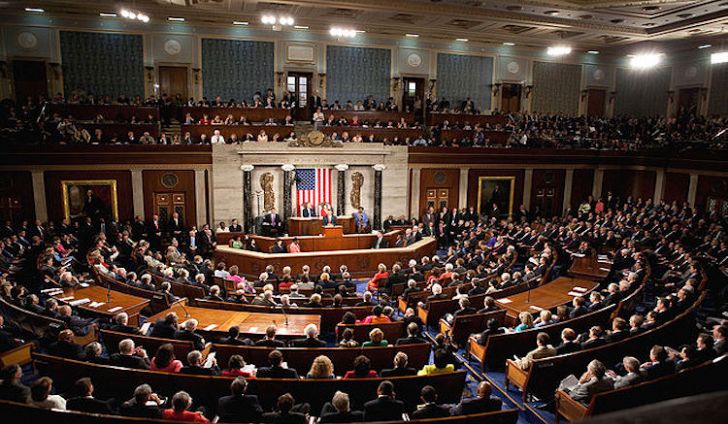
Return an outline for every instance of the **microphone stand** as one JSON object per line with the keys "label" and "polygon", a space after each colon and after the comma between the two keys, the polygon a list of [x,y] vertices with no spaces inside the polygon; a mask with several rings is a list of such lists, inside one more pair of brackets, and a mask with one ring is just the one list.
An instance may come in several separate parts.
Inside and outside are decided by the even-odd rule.
{"label": "microphone stand", "polygon": [[283,313],[285,322],[285,326],[288,327],[289,323],[288,319],[288,315],[285,310],[285,307],[282,303],[281,305],[281,310]]}
{"label": "microphone stand", "polygon": [[186,319],[190,318],[190,315],[188,311],[185,306],[185,301],[188,299],[184,298],[179,303],[179,304],[185,313],[185,317]]}
{"label": "microphone stand", "polygon": [[111,301],[111,284],[107,282],[107,287],[106,302],[108,305]]}

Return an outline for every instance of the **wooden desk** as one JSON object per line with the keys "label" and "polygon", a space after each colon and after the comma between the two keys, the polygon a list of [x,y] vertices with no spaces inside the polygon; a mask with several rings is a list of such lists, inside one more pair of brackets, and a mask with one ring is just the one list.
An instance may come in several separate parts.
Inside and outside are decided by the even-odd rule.
{"label": "wooden desk", "polygon": [[190,107],[186,106],[182,108],[182,114],[183,118],[189,112],[194,119],[198,120],[202,118],[205,113],[211,120],[218,115],[224,120],[228,115],[232,114],[237,121],[241,116],[245,117],[248,122],[263,122],[268,118],[273,118],[280,121],[284,121],[287,115],[291,114],[291,110],[285,109],[246,108],[230,107]]}
{"label": "wooden desk", "polygon": [[602,263],[598,262],[596,252],[591,255],[582,258],[574,257],[571,265],[568,271],[570,275],[576,278],[580,278],[595,281],[603,281],[611,271],[611,263]]}
{"label": "wooden desk", "polygon": [[271,142],[275,134],[279,134],[279,143],[295,130],[293,126],[277,125],[205,125],[194,124],[190,125],[184,124],[181,127],[181,134],[182,138],[188,131],[193,140],[199,140],[203,134],[207,136],[207,142],[210,142],[215,130],[219,130],[221,135],[225,138],[226,143],[230,143],[231,134],[235,134],[239,142],[243,141],[247,134],[251,134],[254,142],[257,142],[257,137],[263,129]]}
{"label": "wooden desk", "polygon": [[407,139],[413,141],[419,137],[422,133],[422,129],[418,128],[409,128],[405,129],[393,128],[380,128],[356,126],[352,127],[348,126],[324,126],[320,128],[321,132],[329,136],[334,133],[340,136],[346,131],[349,135],[349,140],[359,133],[366,143],[370,135],[374,135],[375,141],[380,142],[386,138],[391,143],[396,136],[401,144]]}
{"label": "wooden desk", "polygon": [[[337,236],[324,236],[320,235],[310,236],[298,236],[300,247],[302,252],[311,252],[341,250],[370,249],[376,237],[376,234],[348,234]],[[281,239],[286,247],[293,241],[293,236],[280,237],[276,238],[256,235],[249,235],[248,237],[255,240],[262,253],[269,253],[271,248],[274,244],[276,239]],[[244,233],[218,233],[216,235],[218,242],[218,246],[228,245],[231,238],[237,236],[244,237]],[[388,241],[390,246],[393,246],[399,233],[395,230],[388,233],[384,234],[384,238]]]}
{"label": "wooden desk", "polygon": [[63,118],[72,115],[75,119],[82,120],[94,120],[99,113],[107,120],[124,121],[130,121],[132,117],[136,117],[138,121],[146,119],[148,115],[152,115],[158,122],[160,118],[159,108],[155,107],[142,107],[123,105],[95,105],[73,104],[49,104],[48,109],[49,114],[59,113]]}
{"label": "wooden desk", "polygon": [[327,119],[331,114],[336,119],[344,118],[350,121],[356,116],[360,122],[368,122],[373,123],[378,121],[386,123],[387,121],[391,121],[395,124],[399,122],[401,118],[405,118],[405,122],[410,123],[414,123],[416,119],[413,112],[374,111],[345,111],[340,110],[336,111],[323,111]]}
{"label": "wooden desk", "polygon": [[[321,217],[306,218],[302,217],[290,217],[288,225],[288,232],[290,236],[315,236],[323,233],[323,226]],[[337,224],[344,228],[343,229],[344,234],[352,234],[355,232],[353,216],[336,216]]]}
{"label": "wooden desk", "polygon": [[[507,310],[507,321],[511,324],[516,323],[518,319],[518,314],[523,311],[527,311],[533,314],[537,313],[542,309],[550,309],[571,302],[574,296],[567,294],[577,287],[582,287],[586,289],[582,295],[585,296],[591,291],[598,287],[598,284],[592,281],[565,277],[559,277],[553,281],[530,291],[530,303],[529,300],[529,291],[523,292],[504,298],[496,300],[498,306]],[[504,300],[511,302],[503,303]]]}
{"label": "wooden desk", "polygon": [[[300,253],[272,254],[235,249],[219,244],[215,252],[215,256],[218,261],[222,260],[228,265],[237,265],[241,273],[249,278],[257,278],[265,269],[267,265],[273,265],[277,273],[285,266],[289,266],[294,270],[300,270],[303,265],[309,265],[313,273],[320,273],[325,265],[329,265],[332,270],[337,270],[342,265],[347,265],[353,277],[371,277],[376,271],[378,263],[383,263],[389,268],[396,262],[406,263],[411,259],[419,260],[424,256],[432,256],[435,252],[437,241],[433,238],[425,238],[419,242],[403,248],[369,249],[368,246],[354,250],[335,250],[309,251],[305,249]],[[333,240],[346,240],[357,236],[351,235],[346,235],[339,239]],[[313,238],[324,242],[320,247],[325,247],[326,238],[322,237]]]}
{"label": "wooden desk", "polygon": [[481,115],[463,114],[441,113],[429,113],[427,121],[429,125],[437,125],[442,123],[447,120],[451,124],[468,122],[473,125],[477,123],[483,126],[487,124],[494,125],[504,125],[509,121],[506,115]]}
{"label": "wooden desk", "polygon": [[[282,338],[289,337],[304,337],[304,327],[311,323],[320,328],[321,320],[319,315],[288,314],[288,326],[285,325],[286,319],[285,314],[271,313],[263,313],[204,308],[188,306],[185,308],[191,317],[198,320],[198,331],[213,333],[220,337],[233,326],[239,326],[242,334],[260,337],[264,335],[267,327],[272,324],[278,327],[277,335]],[[166,314],[172,311],[176,312],[181,322],[187,319],[185,309],[179,304],[175,304],[168,310],[149,317],[150,322],[154,322],[158,319],[163,319]],[[213,329],[205,330],[209,325],[217,325]]]}
{"label": "wooden desk", "polygon": [[158,139],[160,135],[160,125],[157,123],[152,124],[144,123],[137,124],[105,122],[101,123],[93,123],[80,122],[75,125],[80,129],[86,129],[93,138],[94,133],[97,128],[102,130],[103,135],[107,137],[110,143],[112,138],[124,139],[129,131],[133,132],[137,140],[146,132],[150,132],[150,135]]}
{"label": "wooden desk", "polygon": [[[90,302],[76,307],[79,309],[88,312],[89,314],[108,319],[121,312],[126,312],[129,316],[129,321],[130,325],[139,325],[139,312],[150,304],[150,300],[112,290],[111,293],[111,300],[107,304],[107,289],[103,287],[94,285],[84,288],[64,288],[64,293],[53,296],[60,301],[65,303],[69,303],[75,300],[87,298],[92,302],[98,302],[103,304],[95,308],[90,307]],[[67,301],[61,301],[61,298],[65,298],[72,295],[74,298]],[[118,307],[122,308],[112,312],[109,311]]]}

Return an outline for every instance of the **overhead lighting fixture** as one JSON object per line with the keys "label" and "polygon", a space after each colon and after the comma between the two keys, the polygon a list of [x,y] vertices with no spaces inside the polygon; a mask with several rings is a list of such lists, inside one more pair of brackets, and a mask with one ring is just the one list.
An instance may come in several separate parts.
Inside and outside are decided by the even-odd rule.
{"label": "overhead lighting fixture", "polygon": [[185,18],[183,17],[168,17],[168,21],[177,21],[184,22],[185,20]]}
{"label": "overhead lighting fixture", "polygon": [[503,45],[508,46],[515,46],[515,43],[511,42],[503,42]]}
{"label": "overhead lighting fixture", "polygon": [[572,50],[571,47],[565,46],[554,46],[552,47],[548,47],[547,52],[548,56],[564,56],[570,54]]}
{"label": "overhead lighting fixture", "polygon": [[712,45],[710,44],[703,44],[705,45],[701,45],[697,48],[700,49],[704,49],[712,47]]}
{"label": "overhead lighting fixture", "polygon": [[117,14],[115,13],[103,13],[103,12],[99,14],[101,17],[117,17]]}
{"label": "overhead lighting fixture", "polygon": [[467,42],[470,40],[466,38],[457,38],[456,41],[461,42]]}
{"label": "overhead lighting fixture", "polygon": [[332,27],[329,32],[331,36],[337,37],[352,38],[356,36],[357,32],[356,30],[336,27]]}
{"label": "overhead lighting fixture", "polygon": [[276,17],[269,15],[265,15],[261,17],[261,22],[264,24],[268,25],[272,25],[276,24],[277,20]]}
{"label": "overhead lighting fixture", "polygon": [[362,34],[367,32],[364,30],[356,30],[354,31],[358,34]]}
{"label": "overhead lighting fixture", "polygon": [[413,38],[417,38],[421,36],[418,34],[408,33],[404,35],[407,37]]}
{"label": "overhead lighting fixture", "polygon": [[728,51],[722,51],[724,52],[719,52],[711,54],[711,64],[715,64],[728,63]]}
{"label": "overhead lighting fixture", "polygon": [[120,12],[121,16],[127,19],[133,20],[137,20],[146,23],[150,21],[150,20],[149,16],[140,12],[136,12],[130,11],[126,9],[122,9]]}
{"label": "overhead lighting fixture", "polygon": [[278,21],[281,25],[288,26],[292,26],[294,23],[294,19],[291,17],[279,17]]}
{"label": "overhead lighting fixture", "polygon": [[295,25],[294,28],[296,29],[305,30],[309,29],[309,26],[297,25]]}
{"label": "overhead lighting fixture", "polygon": [[[278,16],[278,17],[271,15],[263,15],[261,18],[261,22],[266,25],[271,25],[275,27],[290,26],[294,25],[294,19],[289,16]],[[281,29],[279,28],[273,28],[276,29]]]}
{"label": "overhead lighting fixture", "polygon": [[630,67],[634,69],[643,70],[653,68],[658,65],[662,60],[662,53],[645,53],[643,54],[638,54],[634,55],[630,58],[629,63]]}
{"label": "overhead lighting fixture", "polygon": [[590,50],[586,52],[589,54],[596,55],[600,54],[600,52],[596,50]]}
{"label": "overhead lighting fixture", "polygon": [[233,25],[249,25],[249,22],[245,21],[233,21]]}
{"label": "overhead lighting fixture", "polygon": [[40,8],[34,8],[26,7],[25,10],[27,12],[40,13],[44,13],[45,11],[44,9]]}

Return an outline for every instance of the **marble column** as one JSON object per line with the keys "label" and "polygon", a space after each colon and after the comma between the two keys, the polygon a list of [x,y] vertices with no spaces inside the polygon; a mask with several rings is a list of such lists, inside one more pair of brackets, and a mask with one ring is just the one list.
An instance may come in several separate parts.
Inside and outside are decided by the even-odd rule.
{"label": "marble column", "polygon": [[602,169],[597,168],[594,172],[594,177],[593,184],[592,195],[595,200],[599,198],[601,195],[603,183],[603,175],[604,173]]}
{"label": "marble column", "polygon": [[654,203],[657,204],[662,201],[663,191],[664,191],[665,171],[664,169],[658,169],[656,172],[656,178],[654,195],[653,200]]}
{"label": "marble column", "polygon": [[242,165],[241,168],[243,172],[242,180],[243,194],[243,207],[244,215],[243,219],[244,225],[244,231],[247,233],[253,233],[255,224],[254,221],[254,216],[252,208],[252,172],[255,166],[251,165]]}
{"label": "marble column", "polygon": [[420,211],[420,183],[421,173],[420,168],[411,168],[411,178],[410,201],[410,214],[409,218],[415,217],[419,219],[420,215],[423,211]]}
{"label": "marble column", "polygon": [[532,167],[525,170],[524,175],[524,185],[523,190],[522,203],[526,209],[526,210],[530,210],[530,206],[532,187],[533,171]]}
{"label": "marble column", "polygon": [[690,174],[689,187],[687,197],[687,201],[690,207],[695,208],[696,197],[697,193],[698,181],[698,174],[692,173]]}
{"label": "marble column", "polygon": [[34,202],[36,218],[44,222],[48,222],[48,216],[46,200],[46,194],[44,177],[44,173],[40,170],[33,170],[31,173]]}
{"label": "marble column", "polygon": [[565,175],[564,185],[563,192],[563,197],[562,212],[566,210],[571,203],[572,191],[574,173],[574,169],[567,169]]}
{"label": "marble column", "polygon": [[142,170],[138,169],[131,170],[132,188],[132,196],[133,212],[135,216],[139,216],[144,217],[144,190],[143,177]]}
{"label": "marble column", "polygon": [[469,168],[462,167],[464,168],[460,168],[459,183],[459,196],[458,207],[462,210],[467,210],[469,206],[467,197],[468,191],[468,184]]}
{"label": "marble column", "polygon": [[292,207],[292,197],[291,192],[294,180],[293,171],[295,170],[295,166],[291,164],[285,164],[280,168],[284,171],[283,178],[283,210],[282,214],[284,221],[284,225],[287,225],[288,219],[291,215]]}
{"label": "marble column", "polygon": [[374,192],[375,196],[374,201],[374,208],[373,221],[371,225],[373,230],[374,229],[378,230],[381,229],[382,223],[381,215],[382,205],[382,171],[387,167],[382,164],[373,165],[373,169],[375,170],[375,181]]}
{"label": "marble column", "polygon": [[204,169],[197,169],[194,171],[195,177],[196,213],[197,213],[196,220],[198,228],[202,226],[202,224],[208,222],[207,216],[208,206],[205,191],[205,179],[206,177]]}
{"label": "marble column", "polygon": [[338,172],[337,173],[337,186],[336,209],[336,216],[344,216],[346,213],[346,205],[345,174],[349,167],[347,164],[340,164],[335,166],[335,168]]}

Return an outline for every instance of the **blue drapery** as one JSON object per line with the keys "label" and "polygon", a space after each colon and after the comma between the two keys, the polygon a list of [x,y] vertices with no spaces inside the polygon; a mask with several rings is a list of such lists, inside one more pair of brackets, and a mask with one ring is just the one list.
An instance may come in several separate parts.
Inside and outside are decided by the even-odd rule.
{"label": "blue drapery", "polygon": [[667,113],[668,99],[668,91],[670,86],[671,68],[663,67],[644,71],[621,68],[617,69],[616,82],[615,114],[620,115],[649,116],[658,115],[663,116]]}
{"label": "blue drapery", "polygon": [[337,46],[327,46],[327,92],[325,97],[331,105],[336,99],[343,105],[350,99],[354,104],[358,100],[364,100],[371,94],[377,102],[386,101],[390,93],[389,87],[391,74],[391,51],[387,49]]}
{"label": "blue drapery", "polygon": [[437,57],[437,91],[439,99],[446,98],[450,103],[451,107],[458,107],[469,96],[481,112],[489,110],[491,106],[491,86],[493,78],[493,59],[489,57],[473,56],[439,53]]}
{"label": "blue drapery", "polygon": [[578,114],[580,90],[581,69],[579,65],[543,62],[534,62],[533,75],[534,94],[533,103],[533,111],[537,113],[552,114],[564,114],[574,116]]}
{"label": "blue drapery", "polygon": [[728,63],[721,64],[716,64],[711,66],[711,73],[712,71],[709,102],[708,111],[710,115],[717,115],[724,116],[728,115]]}
{"label": "blue drapery", "polygon": [[234,99],[239,102],[243,100],[250,102],[255,92],[260,91],[263,95],[267,89],[274,87],[274,43],[267,42],[213,39],[202,39],[202,65],[203,95],[211,100],[218,95],[224,100]]}

